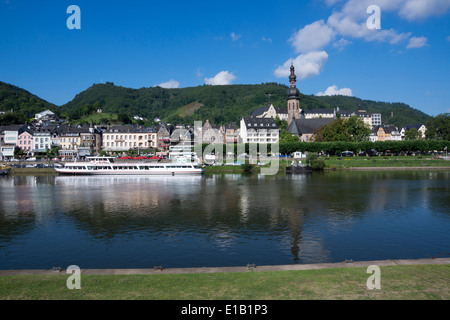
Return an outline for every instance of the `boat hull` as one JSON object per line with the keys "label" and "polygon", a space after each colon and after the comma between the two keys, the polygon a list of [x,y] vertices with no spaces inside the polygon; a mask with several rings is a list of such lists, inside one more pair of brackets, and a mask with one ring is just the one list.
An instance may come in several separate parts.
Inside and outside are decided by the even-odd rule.
{"label": "boat hull", "polygon": [[197,175],[205,173],[203,170],[181,171],[171,170],[151,171],[130,170],[124,171],[114,170],[116,171],[100,170],[80,170],[60,169],[55,170],[61,175],[112,175],[110,176],[119,175],[138,175],[145,176],[160,175],[158,176],[165,175]]}
{"label": "boat hull", "polygon": [[115,163],[114,158],[108,157],[91,157],[89,162],[77,162],[65,164],[63,167],[56,168],[57,172],[62,175],[88,175],[92,176],[105,175],[113,176],[122,175],[137,175],[141,176],[164,175],[198,175],[204,173],[204,169],[200,167],[199,168],[197,163],[186,164],[184,163]]}
{"label": "boat hull", "polygon": [[312,173],[313,171],[313,169],[311,167],[307,166],[303,167],[287,167],[286,169],[286,173],[290,173],[294,174],[299,173]]}

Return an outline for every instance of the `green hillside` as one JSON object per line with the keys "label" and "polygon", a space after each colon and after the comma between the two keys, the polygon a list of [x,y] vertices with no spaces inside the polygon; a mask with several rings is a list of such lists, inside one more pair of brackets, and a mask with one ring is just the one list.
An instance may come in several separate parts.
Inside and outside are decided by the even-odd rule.
{"label": "green hillside", "polygon": [[347,110],[356,111],[359,109],[365,110],[370,113],[381,113],[383,122],[385,124],[390,124],[398,126],[405,126],[408,124],[425,124],[430,117],[430,116],[419,110],[411,108],[409,105],[402,103],[396,103],[378,102],[367,100],[363,100],[355,97],[339,96],[322,96],[315,98],[332,108],[340,108],[340,110]]}
{"label": "green hillside", "polygon": [[[270,98],[275,107],[286,108],[286,94],[287,86],[275,83],[265,83],[257,85],[237,85],[215,86],[206,85],[195,87],[172,89],[165,89],[158,87],[135,89],[117,86],[112,83],[100,84],[95,84],[86,90],[78,94],[73,100],[62,106],[58,107],[26,91],[15,86],[0,82],[0,111],[7,111],[14,110],[14,116],[6,114],[0,117],[0,124],[7,122],[15,122],[22,123],[26,121],[36,113],[49,109],[75,123],[108,121],[108,114],[114,115],[113,120],[117,120],[117,115],[138,116],[149,119],[148,124],[152,124],[153,119],[157,117],[167,122],[176,124],[180,123],[191,124],[197,120],[204,121],[208,119],[214,124],[227,124],[233,122],[239,122],[242,117],[248,116],[256,109],[267,105]],[[408,124],[425,123],[430,116],[403,103],[392,103],[369,101],[353,97],[339,96],[331,96],[319,97],[311,95],[301,95],[301,107],[307,110],[317,108],[337,108],[355,111],[362,108],[368,112],[377,112],[382,114],[383,122],[401,126]],[[103,116],[93,116],[98,108],[103,109]]]}
{"label": "green hillside", "polygon": [[4,124],[23,123],[33,116],[37,113],[47,110],[50,110],[54,112],[58,112],[58,107],[38,97],[23,89],[13,85],[5,83],[0,81],[0,111],[6,112],[6,114],[0,116],[0,125]]}
{"label": "green hillside", "polygon": [[[272,83],[256,85],[202,86],[178,89],[165,89],[157,87],[133,89],[116,86],[111,83],[94,85],[74,98],[74,100],[61,107],[71,120],[83,116],[81,110],[83,106],[92,105],[98,102],[104,112],[111,113],[123,113],[133,116],[137,115],[150,119],[157,117],[172,123],[192,123],[196,120],[204,120],[209,119],[212,123],[222,124],[239,121],[241,117],[250,115],[254,109],[267,105],[269,93],[275,106],[286,107],[286,86]],[[316,107],[326,107],[326,105],[305,95],[304,100],[308,105]]]}
{"label": "green hillside", "polygon": [[[157,117],[171,123],[179,123],[192,124],[196,120],[204,121],[208,119],[214,124],[225,124],[238,121],[244,116],[249,116],[255,109],[265,106],[268,102],[269,96],[275,107],[286,108],[286,92],[287,86],[274,83],[268,83],[257,85],[249,85],[203,86],[175,89],[165,89],[157,87],[134,89],[116,86],[112,83],[96,84],[76,96],[72,101],[61,107],[63,112],[73,121],[84,117],[82,110],[83,106],[97,104],[106,113],[124,113],[131,117],[137,115],[151,120]],[[368,111],[381,113],[384,122],[400,126],[412,123],[425,123],[429,116],[402,103],[390,103],[362,100],[357,98],[344,96],[318,97],[310,95],[301,95],[301,105],[303,109],[324,108],[334,108],[338,107],[342,110],[349,110],[356,111],[360,108]]]}

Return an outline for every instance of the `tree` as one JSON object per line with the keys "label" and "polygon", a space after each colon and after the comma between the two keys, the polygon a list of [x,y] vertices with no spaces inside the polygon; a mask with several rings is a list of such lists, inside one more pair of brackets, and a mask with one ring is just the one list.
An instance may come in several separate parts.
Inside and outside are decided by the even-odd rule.
{"label": "tree", "polygon": [[450,140],[450,113],[445,113],[429,119],[426,124],[427,129],[426,134],[426,139],[437,140]]}
{"label": "tree", "polygon": [[347,119],[339,118],[327,125],[324,125],[320,130],[316,132],[315,139],[316,142],[326,142],[341,141],[352,142],[367,141],[371,131],[366,125],[360,117],[353,116]]}
{"label": "tree", "polygon": [[118,121],[124,124],[131,124],[132,122],[131,118],[126,114],[125,113],[121,113],[119,114],[118,115]]}
{"label": "tree", "polygon": [[81,108],[81,112],[82,116],[88,116],[96,111],[97,109],[92,105],[87,104],[86,106],[85,104],[85,106]]}
{"label": "tree", "polygon": [[279,139],[280,143],[288,143],[297,142],[299,141],[299,137],[294,135],[291,135],[293,134],[289,132],[284,129],[282,129],[280,134]]}
{"label": "tree", "polygon": [[307,155],[306,162],[309,166],[310,165],[313,170],[323,170],[325,167],[325,163],[324,159],[320,158],[317,154],[314,153]]}
{"label": "tree", "polygon": [[409,130],[405,133],[405,140],[420,140],[422,138],[422,134],[415,128],[413,128]]}

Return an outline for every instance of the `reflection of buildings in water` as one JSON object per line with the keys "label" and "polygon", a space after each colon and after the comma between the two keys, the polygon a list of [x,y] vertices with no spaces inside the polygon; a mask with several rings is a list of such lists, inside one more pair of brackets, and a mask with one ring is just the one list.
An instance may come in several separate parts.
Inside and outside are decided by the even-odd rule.
{"label": "reflection of buildings in water", "polygon": [[35,194],[36,179],[32,176],[16,176],[18,177],[9,178],[2,180],[0,191],[0,204],[5,218],[11,217],[13,219],[17,218],[18,215],[25,214],[31,214],[35,216],[40,214],[35,212],[34,203],[35,199],[34,192]]}
{"label": "reflection of buildings in water", "polygon": [[[296,263],[299,261],[299,256],[302,251],[301,235],[303,226],[304,212],[304,205],[301,201],[307,194],[307,184],[308,178],[304,175],[293,175],[287,178],[283,177],[259,175],[257,178],[248,178],[248,183],[235,184],[236,193],[238,206],[239,218],[242,224],[256,223],[261,231],[272,233],[270,229],[275,230],[274,236],[276,236],[283,224],[286,224],[290,235],[288,245]],[[234,185],[229,183],[226,187],[230,188]],[[279,184],[279,179],[283,179],[283,183]],[[258,180],[253,184],[252,179]]]}
{"label": "reflection of buildings in water", "polygon": [[[82,203],[88,213],[94,214],[100,208],[106,212],[115,212],[125,210],[133,212],[136,214],[146,214],[154,209],[159,207],[162,203],[170,201],[175,195],[182,198],[187,199],[193,194],[195,194],[201,186],[202,177],[198,176],[158,176],[150,177],[128,176],[119,176],[115,177],[107,176],[79,176],[61,177],[56,177],[56,184],[60,186],[64,186],[64,192],[65,196],[61,200],[61,205],[69,209]],[[78,194],[76,198],[70,196],[74,193]],[[148,208],[148,211],[144,211],[140,208]]]}
{"label": "reflection of buildings in water", "polygon": [[249,216],[249,212],[250,204],[249,193],[248,189],[244,188],[241,188],[239,202],[239,207],[240,221],[245,224],[248,220]]}
{"label": "reflection of buildings in water", "polygon": [[366,185],[368,189],[368,211],[372,213],[382,213],[389,209],[409,206],[411,203],[411,193],[412,189],[409,180],[405,179],[396,179],[396,172],[377,172],[371,174],[366,181]]}
{"label": "reflection of buildings in water", "polygon": [[328,262],[332,260],[330,256],[330,251],[325,248],[323,243],[323,239],[303,229],[298,246],[298,251],[296,252],[296,256],[293,252],[295,263],[306,264],[317,263],[321,263]]}

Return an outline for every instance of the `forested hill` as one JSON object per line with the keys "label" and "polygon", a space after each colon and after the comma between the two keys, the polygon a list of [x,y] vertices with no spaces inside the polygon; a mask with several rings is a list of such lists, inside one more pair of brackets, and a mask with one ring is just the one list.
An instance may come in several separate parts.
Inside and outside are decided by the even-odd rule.
{"label": "forested hill", "polygon": [[321,97],[314,97],[331,108],[338,108],[341,110],[347,110],[356,111],[359,109],[365,110],[369,113],[381,113],[383,122],[385,124],[392,124],[398,126],[405,126],[408,124],[425,124],[430,117],[430,116],[419,110],[411,108],[409,105],[403,103],[397,102],[396,103],[378,102],[367,100],[363,100],[355,97],[339,96],[319,96]]}
{"label": "forested hill", "polygon": [[[105,114],[125,114],[130,117],[137,116],[147,118],[150,124],[157,117],[169,123],[177,123],[192,124],[196,120],[204,121],[208,119],[215,124],[228,124],[232,122],[239,122],[242,117],[250,115],[255,109],[263,107],[268,104],[269,98],[276,108],[286,108],[286,94],[287,86],[275,83],[265,83],[257,85],[237,85],[215,86],[206,85],[195,87],[172,89],[164,89],[160,87],[154,87],[135,89],[117,86],[112,83],[100,84],[95,84],[86,90],[78,94],[73,100],[62,106],[56,106],[20,88],[0,82],[0,111],[9,111],[13,109],[16,116],[22,115],[21,120],[32,117],[36,113],[49,109],[70,120],[82,120],[90,113],[95,112],[100,107]],[[311,95],[301,95],[301,107],[306,110],[317,108],[334,108],[338,107],[342,110],[353,110],[363,109],[369,112],[377,112],[382,114],[383,122],[401,126],[408,124],[414,124],[425,123],[429,116],[402,103],[391,103],[362,100],[354,97],[336,96],[319,97]]]}
{"label": "forested hill", "polygon": [[[270,97],[272,103],[277,107],[286,108],[286,86],[272,83],[257,85],[247,85],[203,86],[175,89],[165,89],[158,87],[135,89],[125,88],[108,83],[94,85],[85,91],[77,95],[73,100],[62,107],[63,112],[68,112],[68,117],[74,119],[81,116],[82,108],[87,105],[98,104],[105,113],[123,113],[133,116],[137,115],[152,120],[157,117],[171,123],[192,123],[196,120],[204,121],[208,119],[214,124],[224,124],[240,121],[241,117],[248,116],[256,109],[267,105]],[[302,101],[315,108],[327,107],[327,105],[309,96],[303,96]]]}
{"label": "forested hill", "polygon": [[[96,84],[76,96],[72,101],[61,107],[69,118],[74,119],[82,117],[82,107],[97,104],[105,113],[123,113],[133,116],[137,115],[152,120],[157,117],[171,123],[193,123],[194,119],[203,121],[207,119],[216,124],[226,124],[239,121],[243,116],[248,116],[256,109],[267,105],[269,98],[276,108],[286,108],[286,94],[287,86],[274,83],[268,83],[257,85],[249,85],[203,86],[175,89],[165,89],[157,87],[134,89],[116,86],[112,83]],[[384,122],[400,126],[417,123],[425,123],[429,116],[422,112],[402,103],[391,103],[362,100],[354,97],[338,96],[331,96],[319,97],[311,95],[301,95],[301,105],[303,109],[326,108],[334,108],[338,107],[342,110],[356,111],[361,108],[369,112],[376,112],[381,113]]]}
{"label": "forested hill", "polygon": [[13,121],[22,123],[30,118],[34,117],[35,114],[46,110],[48,110],[55,112],[59,111],[57,106],[42,99],[25,90],[13,85],[5,83],[0,81],[0,111],[7,112],[2,118],[7,118],[9,122]]}

